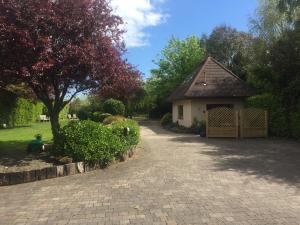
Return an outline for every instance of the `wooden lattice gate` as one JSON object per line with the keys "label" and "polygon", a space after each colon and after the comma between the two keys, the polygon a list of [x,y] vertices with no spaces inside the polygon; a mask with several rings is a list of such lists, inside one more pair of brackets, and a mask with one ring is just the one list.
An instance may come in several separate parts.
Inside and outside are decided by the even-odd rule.
{"label": "wooden lattice gate", "polygon": [[241,138],[254,137],[267,137],[268,135],[267,111],[261,109],[253,108],[248,108],[240,111],[240,136]]}
{"label": "wooden lattice gate", "polygon": [[231,108],[225,108],[221,107],[219,108],[215,108],[207,111],[206,116],[206,133],[207,137],[232,137],[237,138],[239,137],[243,138],[260,137],[267,137],[268,133],[267,112],[261,109],[249,108],[238,111]]}
{"label": "wooden lattice gate", "polygon": [[215,108],[207,111],[206,128],[206,133],[207,137],[238,137],[238,114],[234,109],[230,108],[227,108],[221,107],[219,108]]}

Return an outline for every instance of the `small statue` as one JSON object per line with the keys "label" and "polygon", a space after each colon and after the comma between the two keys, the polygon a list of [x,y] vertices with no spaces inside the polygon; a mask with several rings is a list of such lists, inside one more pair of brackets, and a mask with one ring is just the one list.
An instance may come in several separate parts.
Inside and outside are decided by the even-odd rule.
{"label": "small statue", "polygon": [[40,152],[44,151],[44,145],[42,139],[42,135],[40,134],[36,134],[35,137],[36,139],[31,141],[28,145],[27,150],[28,153],[42,153]]}

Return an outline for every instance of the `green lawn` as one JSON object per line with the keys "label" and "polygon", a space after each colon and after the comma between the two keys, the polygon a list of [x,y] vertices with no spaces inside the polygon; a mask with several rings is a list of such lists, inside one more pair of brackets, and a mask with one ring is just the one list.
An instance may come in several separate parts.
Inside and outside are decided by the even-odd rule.
{"label": "green lawn", "polygon": [[[41,134],[44,142],[46,143],[50,143],[52,138],[51,127],[49,122],[44,122],[42,123],[36,123],[29,126],[9,129],[0,129],[0,156],[4,154],[13,154],[17,152],[24,152],[26,149],[29,142],[34,139],[36,134]],[[62,125],[66,123],[64,120],[63,122],[61,122]]]}

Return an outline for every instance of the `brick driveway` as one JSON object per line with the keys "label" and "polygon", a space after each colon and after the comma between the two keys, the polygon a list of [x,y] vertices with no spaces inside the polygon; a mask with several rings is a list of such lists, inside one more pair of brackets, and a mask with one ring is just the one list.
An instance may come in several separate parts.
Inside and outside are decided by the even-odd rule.
{"label": "brick driveway", "polygon": [[295,142],[272,140],[249,140],[203,139],[190,135],[180,135],[172,134],[161,129],[153,122],[147,122],[142,129],[142,145],[144,149],[135,160],[114,165],[105,170],[92,172],[82,175],[77,175],[32,183],[0,188],[0,224],[97,224],[135,224],[139,225],[150,224],[167,224],[171,225],[180,224],[242,224],[300,224],[300,144]]}

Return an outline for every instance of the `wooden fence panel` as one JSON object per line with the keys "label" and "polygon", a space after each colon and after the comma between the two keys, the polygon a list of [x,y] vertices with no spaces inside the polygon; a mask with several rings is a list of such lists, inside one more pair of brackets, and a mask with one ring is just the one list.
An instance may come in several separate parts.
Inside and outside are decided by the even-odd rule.
{"label": "wooden fence panel", "polygon": [[268,135],[267,111],[261,109],[253,108],[248,108],[240,111],[240,134],[241,138],[250,138],[263,137],[267,137]]}
{"label": "wooden fence panel", "polygon": [[206,131],[207,137],[238,137],[238,115],[235,111],[234,109],[221,107],[222,108],[215,108],[207,111],[206,120],[207,124],[206,125]]}

